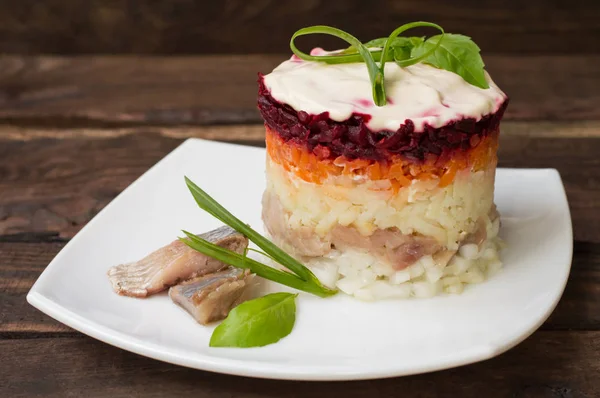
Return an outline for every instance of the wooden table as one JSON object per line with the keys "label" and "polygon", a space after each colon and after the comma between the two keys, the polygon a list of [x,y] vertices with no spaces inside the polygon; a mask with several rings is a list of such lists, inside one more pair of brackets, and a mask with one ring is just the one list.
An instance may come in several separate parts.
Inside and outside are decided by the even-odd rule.
{"label": "wooden table", "polygon": [[556,167],[565,183],[573,219],[575,241],[572,273],[560,304],[542,328],[519,346],[492,360],[447,371],[387,380],[335,383],[313,383],[258,380],[207,373],[158,362],[111,347],[71,330],[26,304],[25,295],[42,270],[74,234],[121,191],[187,137],[200,137],[262,146],[263,130],[255,107],[256,71],[268,72],[283,56],[258,56],[154,57],[8,57],[0,58],[0,353],[0,396],[89,396],[302,397],[309,396],[382,397],[392,396],[447,397],[600,397],[600,68],[600,56],[486,56],[489,72],[512,99],[503,124],[499,165],[506,167]]}

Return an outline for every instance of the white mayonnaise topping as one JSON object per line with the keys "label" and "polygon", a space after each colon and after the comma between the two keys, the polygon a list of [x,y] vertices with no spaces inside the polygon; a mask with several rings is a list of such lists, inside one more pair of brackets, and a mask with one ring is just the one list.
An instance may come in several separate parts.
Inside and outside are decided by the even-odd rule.
{"label": "white mayonnaise topping", "polygon": [[402,68],[392,61],[385,64],[385,87],[388,100],[385,106],[379,107],[374,104],[372,96],[372,87],[366,65],[362,63],[331,65],[320,62],[303,61],[294,56],[291,59],[282,63],[269,74],[264,77],[264,81],[273,98],[292,107],[297,111],[304,111],[310,114],[317,114],[328,112],[331,119],[337,121],[347,120],[355,113],[366,114],[372,116],[367,125],[372,131],[389,130],[395,131],[409,119],[413,121],[416,131],[422,130],[425,123],[437,128],[455,120],[466,118],[480,119],[485,115],[496,112],[507,97],[493,82],[486,71],[486,78],[491,86],[487,89],[482,89],[468,83],[457,74],[424,64],[418,64]]}

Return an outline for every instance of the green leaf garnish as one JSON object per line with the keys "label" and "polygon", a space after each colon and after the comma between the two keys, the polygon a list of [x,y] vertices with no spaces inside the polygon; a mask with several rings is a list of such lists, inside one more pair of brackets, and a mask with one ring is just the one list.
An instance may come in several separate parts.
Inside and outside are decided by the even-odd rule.
{"label": "green leaf garnish", "polygon": [[295,301],[297,294],[283,293],[275,293],[245,302],[232,309],[226,319],[213,331],[210,342],[210,347],[238,347],[242,348],[259,347],[275,343],[290,333],[295,323],[295,314],[296,310]]}
{"label": "green leaf garnish", "polygon": [[[384,80],[384,67],[386,62],[394,61],[403,68],[421,62],[458,74],[466,81],[471,84],[484,89],[489,88],[484,71],[484,64],[479,53],[480,49],[469,37],[456,34],[446,34],[441,26],[433,23],[420,21],[405,24],[397,28],[386,38],[378,38],[362,44],[358,39],[346,32],[329,26],[312,26],[298,30],[292,37],[290,43],[291,50],[300,58],[305,60],[336,64],[364,62],[367,66],[373,90],[373,100],[378,107],[386,104]],[[350,43],[349,48],[324,55],[314,56],[301,52],[295,45],[294,40],[299,36],[318,33],[332,35]],[[401,33],[416,27],[434,27],[443,33],[426,39],[422,37],[399,37]]]}
{"label": "green leaf garnish", "polygon": [[328,63],[341,63],[356,62],[356,55],[315,56],[309,55],[299,50],[295,45],[294,40],[299,36],[311,34],[326,34],[334,36],[346,41],[357,50],[367,67],[372,85],[374,103],[379,106],[386,105],[386,100],[385,91],[383,83],[383,73],[377,65],[370,51],[358,39],[346,32],[339,29],[328,26],[317,25],[309,27],[303,28],[295,32],[290,41],[290,47],[294,53],[301,59],[322,61]]}
{"label": "green leaf garnish", "polygon": [[[442,32],[441,37],[445,36],[444,35],[444,31],[442,27],[436,24],[427,22],[415,22],[411,23],[405,24],[399,27],[391,33],[387,40],[383,50],[382,56],[381,69],[383,69],[387,56],[390,52],[392,47],[393,41],[398,36],[405,31],[411,29],[418,27],[434,27]],[[438,42],[437,46],[429,50],[427,53],[416,56],[411,55],[411,58],[401,60],[397,61],[398,65],[403,67],[415,64],[421,61],[427,56],[431,55],[437,48],[440,44]]]}
{"label": "green leaf garnish", "polygon": [[[431,37],[419,45],[414,47],[411,56],[422,58],[424,62],[432,65],[438,68],[447,70],[457,74],[469,83],[480,88],[485,89],[490,87],[485,77],[484,68],[484,63],[480,54],[480,48],[472,41],[470,37],[458,34],[446,34],[442,39],[441,35]],[[437,49],[432,52],[433,47]]]}
{"label": "green leaf garnish", "polygon": [[186,183],[199,207],[245,236],[263,250],[269,257],[289,270],[294,274],[278,270],[247,257],[220,247],[189,233],[184,231],[188,239],[182,239],[187,245],[206,255],[217,259],[227,264],[240,268],[249,269],[253,272],[267,279],[323,297],[334,295],[338,291],[330,289],[323,285],[309,269],[232,214],[189,179],[185,177]]}

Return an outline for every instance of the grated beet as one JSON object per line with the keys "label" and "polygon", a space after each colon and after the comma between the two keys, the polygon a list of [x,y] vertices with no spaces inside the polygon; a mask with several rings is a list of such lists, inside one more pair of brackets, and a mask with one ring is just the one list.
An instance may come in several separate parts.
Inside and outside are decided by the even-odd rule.
{"label": "grated beet", "polygon": [[423,131],[415,131],[414,123],[409,119],[396,131],[372,131],[366,126],[371,116],[354,113],[347,121],[339,122],[330,119],[327,112],[316,115],[312,115],[302,111],[296,111],[288,105],[279,102],[273,98],[264,84],[263,75],[259,73],[258,107],[266,124],[272,131],[276,132],[286,141],[292,141],[306,147],[321,158],[327,157],[333,159],[339,156],[344,156],[350,159],[362,158],[373,160],[385,159],[397,154],[414,161],[422,161],[429,155],[446,158],[455,150],[467,149],[476,146],[482,138],[498,130],[500,121],[509,101],[505,100],[497,112],[485,116],[479,121],[469,118],[457,120],[437,129],[425,124]]}

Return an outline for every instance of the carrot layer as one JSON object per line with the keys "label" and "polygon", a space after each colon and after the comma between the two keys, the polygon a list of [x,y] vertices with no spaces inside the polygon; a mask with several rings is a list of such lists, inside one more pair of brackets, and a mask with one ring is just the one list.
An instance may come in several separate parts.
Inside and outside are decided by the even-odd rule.
{"label": "carrot layer", "polygon": [[286,170],[293,173],[304,181],[322,184],[328,177],[341,175],[354,176],[364,176],[372,180],[390,180],[392,186],[396,189],[410,185],[414,179],[422,180],[439,179],[439,185],[443,187],[449,185],[461,170],[469,169],[475,171],[486,168],[497,159],[498,133],[491,134],[484,138],[475,146],[466,150],[454,150],[452,154],[445,159],[441,156],[431,156],[423,162],[416,162],[397,156],[390,159],[378,161],[362,159],[351,160],[341,156],[331,160],[328,153],[321,154],[310,152],[303,146],[296,144],[292,141],[285,142],[280,136],[266,127],[266,143],[268,155],[272,161],[279,164]]}

